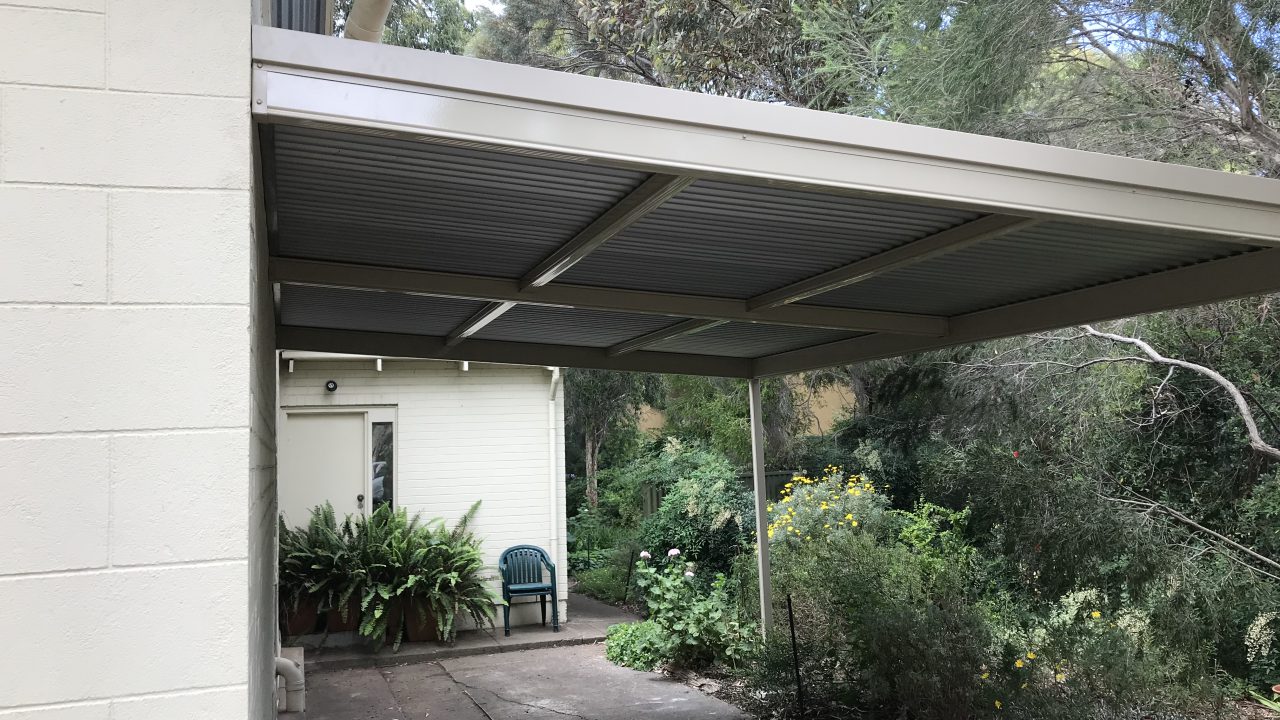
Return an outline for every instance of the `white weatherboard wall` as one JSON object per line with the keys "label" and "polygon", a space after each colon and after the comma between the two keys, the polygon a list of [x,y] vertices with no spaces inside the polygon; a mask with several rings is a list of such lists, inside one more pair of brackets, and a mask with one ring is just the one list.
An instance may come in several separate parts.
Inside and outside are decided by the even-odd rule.
{"label": "white weatherboard wall", "polygon": [[[272,482],[271,413],[254,420],[254,406],[274,405],[274,374],[252,374],[253,362],[272,352],[270,326],[251,319],[250,3],[129,0],[0,0],[0,111],[0,547],[0,720],[141,720],[177,718],[215,720],[268,717],[269,701],[249,701],[250,687],[269,690],[270,678],[254,680],[273,623],[251,610],[249,510]],[[261,530],[263,512],[254,512],[254,531]]]}
{"label": "white weatherboard wall", "polygon": [[[544,367],[470,363],[467,371],[457,362],[383,359],[380,372],[372,359],[339,361],[295,359],[293,372],[280,371],[280,397],[283,408],[396,406],[394,504],[427,519],[439,517],[452,524],[477,500],[483,501],[474,528],[484,542],[485,559],[495,579],[499,553],[513,544],[534,544],[549,550],[557,566],[562,621],[566,617],[567,579],[564,480],[564,411],[562,386],[557,391],[553,409],[549,410],[553,373]],[[540,622],[540,613],[534,605],[516,606],[512,613],[512,623]],[[340,385],[335,393],[324,390],[329,379]]]}

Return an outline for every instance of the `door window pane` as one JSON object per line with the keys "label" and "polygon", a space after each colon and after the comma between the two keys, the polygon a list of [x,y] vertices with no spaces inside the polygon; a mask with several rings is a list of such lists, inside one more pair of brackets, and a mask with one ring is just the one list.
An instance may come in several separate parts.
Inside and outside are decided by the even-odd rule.
{"label": "door window pane", "polygon": [[373,508],[384,503],[390,504],[393,500],[393,422],[375,422],[371,424],[373,445],[372,470],[372,492]]}

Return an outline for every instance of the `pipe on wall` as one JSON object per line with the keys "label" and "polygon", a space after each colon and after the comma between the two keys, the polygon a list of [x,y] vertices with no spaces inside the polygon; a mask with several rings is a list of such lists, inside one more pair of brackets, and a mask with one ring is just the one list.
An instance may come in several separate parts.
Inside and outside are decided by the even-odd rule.
{"label": "pipe on wall", "polygon": [[275,657],[275,664],[276,675],[285,678],[285,712],[305,712],[305,682],[303,670],[295,661],[282,657]]}
{"label": "pipe on wall", "polygon": [[[548,435],[550,530],[549,551],[553,557],[557,558],[557,573],[562,563],[567,563],[567,558],[558,558],[558,533],[560,504],[557,491],[559,486],[558,468],[557,417],[556,406],[557,394],[563,383],[563,375],[559,367],[551,367],[551,385],[548,398]],[[559,597],[552,599],[558,604]]]}
{"label": "pipe on wall", "polygon": [[344,29],[344,37],[352,39],[378,43],[382,41],[383,30],[392,4],[392,0],[355,0],[347,17]]}

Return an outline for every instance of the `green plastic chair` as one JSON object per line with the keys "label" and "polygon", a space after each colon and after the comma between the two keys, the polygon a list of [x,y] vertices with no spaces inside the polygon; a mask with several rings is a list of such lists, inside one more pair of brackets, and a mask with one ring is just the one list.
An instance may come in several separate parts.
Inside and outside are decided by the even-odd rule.
{"label": "green plastic chair", "polygon": [[531,545],[517,545],[504,550],[499,559],[499,568],[502,578],[502,593],[505,604],[503,608],[505,637],[510,635],[510,603],[513,597],[539,596],[541,601],[542,625],[546,626],[547,614],[547,597],[551,597],[553,625],[553,630],[559,632],[558,598],[555,566],[546,551],[539,547]]}

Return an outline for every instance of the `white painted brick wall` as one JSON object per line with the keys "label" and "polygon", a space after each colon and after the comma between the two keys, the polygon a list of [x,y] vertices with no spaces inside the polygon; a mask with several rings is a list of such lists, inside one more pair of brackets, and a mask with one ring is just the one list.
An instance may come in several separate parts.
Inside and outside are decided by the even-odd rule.
{"label": "white painted brick wall", "polygon": [[[548,404],[552,374],[546,368],[472,363],[465,373],[455,362],[383,360],[383,371],[377,371],[372,360],[341,361],[296,360],[293,372],[280,374],[281,405],[285,407],[397,406],[395,504],[428,519],[441,517],[451,524],[477,500],[483,501],[474,527],[483,539],[486,560],[494,576],[500,551],[515,544],[536,544],[551,552],[557,566],[562,618],[566,618],[567,578],[565,535],[563,403],[562,387],[556,398],[553,445],[548,437]],[[533,606],[513,610],[513,623],[541,621]],[[327,380],[337,380],[340,389],[331,394],[323,388]],[[550,472],[555,457],[554,494]]]}
{"label": "white painted brick wall", "polygon": [[[250,595],[249,535],[263,532],[261,504],[274,514],[274,451],[262,438],[271,435],[275,375],[251,370],[255,356],[272,366],[272,334],[251,316],[251,173],[248,53],[251,1],[154,3],[144,0],[0,0],[0,27],[13,30],[0,45],[0,444],[0,705],[0,720],[230,720],[271,718],[269,702],[248,700],[250,667],[261,671],[263,647],[270,653],[270,593]],[[252,567],[274,567],[273,554]]]}

